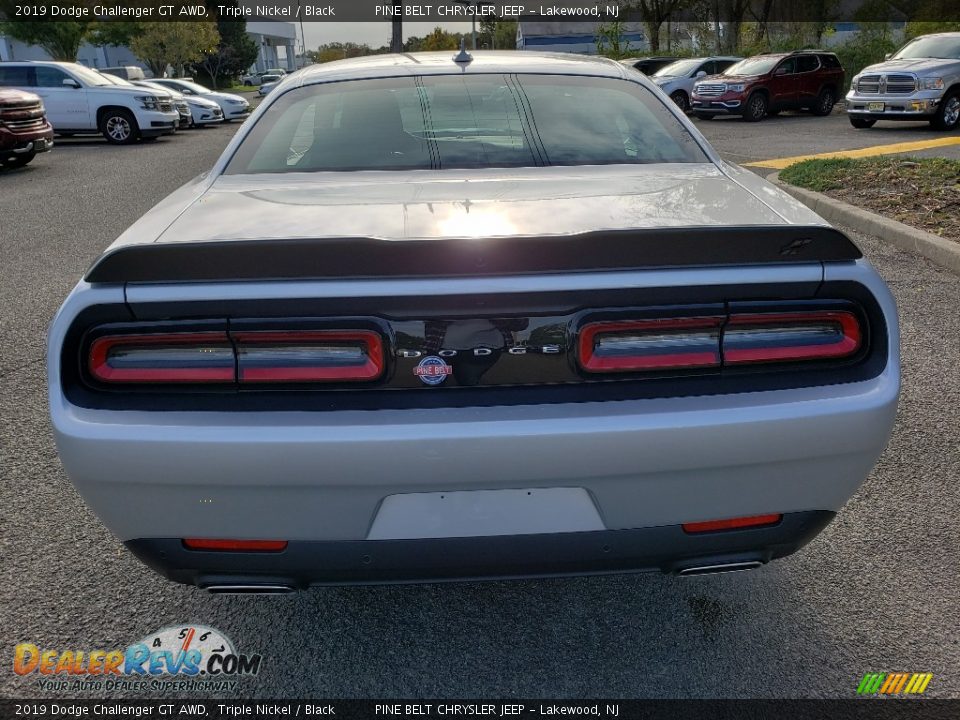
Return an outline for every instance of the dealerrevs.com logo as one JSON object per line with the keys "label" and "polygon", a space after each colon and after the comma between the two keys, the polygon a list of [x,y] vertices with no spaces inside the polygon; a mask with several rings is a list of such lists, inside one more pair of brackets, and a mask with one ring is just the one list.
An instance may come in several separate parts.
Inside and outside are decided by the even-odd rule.
{"label": "dealerrevs.com logo", "polygon": [[14,649],[13,671],[20,676],[38,676],[38,689],[71,691],[94,690],[116,691],[135,690],[193,690],[214,692],[235,690],[238,686],[237,678],[257,675],[261,669],[262,655],[238,653],[232,640],[216,629],[195,624],[166,627],[122,649],[56,649],[42,648],[32,643],[20,643]]}

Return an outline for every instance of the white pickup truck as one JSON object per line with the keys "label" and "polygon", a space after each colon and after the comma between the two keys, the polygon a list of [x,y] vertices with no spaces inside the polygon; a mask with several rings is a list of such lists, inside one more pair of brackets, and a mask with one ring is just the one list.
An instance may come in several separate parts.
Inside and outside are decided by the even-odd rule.
{"label": "white pickup truck", "polygon": [[76,63],[40,62],[0,62],[0,86],[13,87],[40,95],[47,110],[47,116],[56,134],[63,136],[100,132],[108,142],[115,144],[129,144],[141,139],[150,139],[175,132],[179,115],[167,96],[162,98],[142,88],[118,86],[111,83],[99,73]]}

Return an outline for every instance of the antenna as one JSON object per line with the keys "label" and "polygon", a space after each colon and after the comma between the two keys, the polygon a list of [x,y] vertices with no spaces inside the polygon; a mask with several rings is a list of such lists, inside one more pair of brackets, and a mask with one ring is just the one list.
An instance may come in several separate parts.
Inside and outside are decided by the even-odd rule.
{"label": "antenna", "polygon": [[465,38],[461,36],[459,53],[453,58],[453,62],[460,64],[468,64],[472,62],[473,56],[466,50],[465,43]]}

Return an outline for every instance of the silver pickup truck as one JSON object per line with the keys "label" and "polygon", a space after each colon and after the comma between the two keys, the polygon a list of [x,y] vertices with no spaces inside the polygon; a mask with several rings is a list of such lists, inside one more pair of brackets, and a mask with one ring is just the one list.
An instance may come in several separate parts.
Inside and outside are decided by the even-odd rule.
{"label": "silver pickup truck", "polygon": [[853,78],[850,90],[846,97],[847,111],[851,124],[857,128],[870,128],[879,120],[929,121],[934,128],[941,130],[955,130],[960,124],[960,32],[925,35],[913,39],[882,63],[869,66]]}

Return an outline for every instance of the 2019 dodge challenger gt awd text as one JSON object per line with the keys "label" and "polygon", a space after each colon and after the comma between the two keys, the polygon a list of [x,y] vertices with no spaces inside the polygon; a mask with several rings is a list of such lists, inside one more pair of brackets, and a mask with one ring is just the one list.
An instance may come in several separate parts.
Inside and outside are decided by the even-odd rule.
{"label": "2019 dodge challenger gt awd text", "polygon": [[326,583],[389,582],[655,570],[688,574],[752,568],[794,552],[824,528],[869,473],[891,433],[899,389],[898,327],[892,294],[849,239],[808,209],[749,172],[725,163],[655,84],[617,62],[566,55],[493,53],[377,56],[313,66],[285,78],[236,135],[212,170],[176,191],[136,222],[93,264],[58,312],[49,335],[49,400],[59,453],[72,482],[110,530],[147,564],[175,580],[219,591],[277,592]]}

